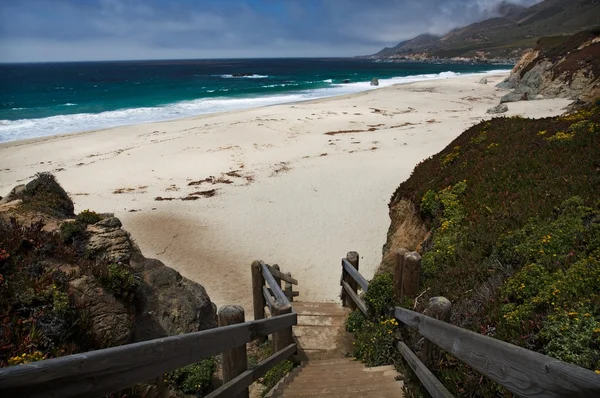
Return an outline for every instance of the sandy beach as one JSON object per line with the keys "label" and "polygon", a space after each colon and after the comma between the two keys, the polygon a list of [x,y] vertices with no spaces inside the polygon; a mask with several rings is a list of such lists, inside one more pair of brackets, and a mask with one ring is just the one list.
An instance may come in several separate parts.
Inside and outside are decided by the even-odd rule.
{"label": "sandy beach", "polygon": [[[0,144],[0,195],[6,195],[13,186],[26,182],[37,172],[51,171],[73,198],[78,212],[86,209],[116,213],[147,257],[155,257],[206,288],[212,300],[219,306],[226,304],[242,304],[251,318],[250,263],[257,258],[279,266],[299,280],[300,301],[336,301],[339,293],[340,258],[353,249],[361,254],[361,273],[369,279],[380,262],[388,226],[387,203],[395,188],[408,177],[418,162],[440,151],[467,128],[487,117],[486,110],[496,104],[505,92],[495,87],[506,75],[490,75],[488,85],[478,84],[480,77],[463,77],[399,85],[347,96],[210,115],[173,121],[129,126],[71,135]],[[509,104],[508,116],[542,117],[561,114],[569,100],[541,100]]]}

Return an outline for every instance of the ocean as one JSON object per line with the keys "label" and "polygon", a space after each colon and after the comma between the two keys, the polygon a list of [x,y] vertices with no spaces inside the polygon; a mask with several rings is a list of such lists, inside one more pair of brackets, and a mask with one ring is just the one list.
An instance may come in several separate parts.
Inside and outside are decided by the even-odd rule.
{"label": "ocean", "polygon": [[0,142],[10,141],[148,122],[169,120],[210,113],[307,100],[358,92],[375,88],[369,85],[372,78],[378,78],[381,87],[399,83],[508,70],[513,66],[404,63],[389,63],[355,59],[246,59],[242,60],[174,60],[64,63],[0,64]]}

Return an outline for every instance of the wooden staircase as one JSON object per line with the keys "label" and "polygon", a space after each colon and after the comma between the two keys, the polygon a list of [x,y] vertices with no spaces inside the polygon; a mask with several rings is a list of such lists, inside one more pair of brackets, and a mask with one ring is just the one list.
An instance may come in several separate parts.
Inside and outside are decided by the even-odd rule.
{"label": "wooden staircase", "polygon": [[345,321],[350,310],[336,303],[293,302],[293,306],[298,315],[298,324],[294,328],[294,335],[299,348],[299,354],[302,364],[296,368],[269,393],[266,397],[364,397],[401,398],[403,383],[395,380],[398,374],[392,365],[373,368],[367,368],[361,363],[349,357],[352,351],[352,336],[345,331]]}

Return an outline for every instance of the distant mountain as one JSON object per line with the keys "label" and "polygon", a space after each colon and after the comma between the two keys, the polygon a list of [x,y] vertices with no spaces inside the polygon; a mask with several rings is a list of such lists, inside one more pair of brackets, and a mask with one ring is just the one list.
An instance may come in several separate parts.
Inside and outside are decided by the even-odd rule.
{"label": "distant mountain", "polygon": [[496,9],[499,16],[456,29],[441,37],[425,34],[420,35],[411,40],[404,41],[391,48],[387,48],[369,57],[373,58],[415,60],[459,59],[485,61],[516,60],[527,50],[535,47],[538,39],[542,37],[576,33],[581,30],[592,28],[600,23],[600,0],[547,0],[527,8],[505,1]]}

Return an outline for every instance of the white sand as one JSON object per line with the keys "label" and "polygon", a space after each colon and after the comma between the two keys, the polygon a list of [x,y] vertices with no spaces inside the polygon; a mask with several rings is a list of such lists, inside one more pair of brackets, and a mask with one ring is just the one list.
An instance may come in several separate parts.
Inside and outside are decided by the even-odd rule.
{"label": "white sand", "polygon": [[[494,87],[505,75],[489,76],[490,85],[480,85],[477,77],[465,77],[395,86],[359,94],[290,105],[283,105],[211,115],[174,121],[130,126],[87,133],[11,143],[0,145],[0,194],[6,194],[14,185],[28,181],[36,172],[52,171],[76,202],[76,211],[87,209],[116,213],[147,257],[156,257],[189,278],[202,284],[217,305],[242,304],[251,318],[250,263],[259,258],[270,264],[277,263],[299,280],[300,299],[306,301],[335,301],[339,293],[340,259],[347,251],[356,250],[361,254],[360,272],[369,279],[379,263],[389,224],[387,204],[392,193],[420,161],[440,151],[467,128],[489,116],[484,111],[497,104],[503,92]],[[562,99],[508,104],[508,116],[520,114],[533,118],[560,114],[569,101]],[[234,183],[192,186],[187,183],[239,169],[240,177],[227,177]],[[217,196],[190,201],[155,201],[156,196],[182,198],[193,192],[218,188]],[[345,130],[366,130],[375,125],[376,131],[331,135],[325,132]],[[118,188],[131,188],[130,193],[112,193]]]}

